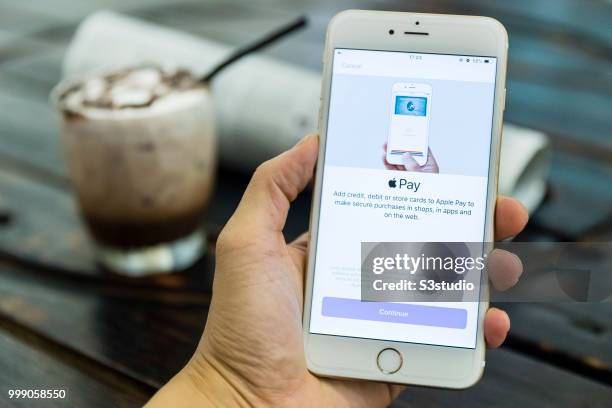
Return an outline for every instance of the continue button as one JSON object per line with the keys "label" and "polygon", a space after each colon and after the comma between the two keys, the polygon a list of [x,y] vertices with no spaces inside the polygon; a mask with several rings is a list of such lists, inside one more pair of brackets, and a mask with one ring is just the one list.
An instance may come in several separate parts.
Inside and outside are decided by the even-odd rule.
{"label": "continue button", "polygon": [[408,304],[385,302],[367,302],[359,300],[328,297],[323,297],[322,316],[397,323],[461,329],[465,329],[467,322],[467,310],[461,309],[413,304]]}

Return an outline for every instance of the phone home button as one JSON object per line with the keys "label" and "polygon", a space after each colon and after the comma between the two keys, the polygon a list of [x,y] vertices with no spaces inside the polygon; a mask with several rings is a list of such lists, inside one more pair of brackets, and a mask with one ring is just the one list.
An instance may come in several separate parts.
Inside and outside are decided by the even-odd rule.
{"label": "phone home button", "polygon": [[380,371],[385,374],[392,374],[396,372],[401,368],[403,361],[401,354],[396,350],[392,348],[388,348],[381,350],[377,357],[377,365]]}

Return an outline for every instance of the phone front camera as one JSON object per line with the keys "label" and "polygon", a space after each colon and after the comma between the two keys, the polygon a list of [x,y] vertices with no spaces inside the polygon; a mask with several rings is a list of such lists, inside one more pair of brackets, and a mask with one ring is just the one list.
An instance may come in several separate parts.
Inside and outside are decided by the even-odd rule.
{"label": "phone front camera", "polygon": [[394,34],[394,30],[392,29],[390,29],[389,32],[390,35],[393,35]]}
{"label": "phone front camera", "polygon": [[421,22],[417,21],[416,20],[415,25],[419,25],[420,23]]}

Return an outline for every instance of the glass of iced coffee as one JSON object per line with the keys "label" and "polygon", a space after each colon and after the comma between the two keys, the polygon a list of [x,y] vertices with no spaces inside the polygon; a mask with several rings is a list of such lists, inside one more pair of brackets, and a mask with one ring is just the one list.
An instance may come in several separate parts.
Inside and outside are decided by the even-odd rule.
{"label": "glass of iced coffee", "polygon": [[209,89],[186,70],[155,67],[138,67],[94,75],[76,81],[70,80],[61,83],[54,89],[51,98],[59,113],[61,134],[68,171],[81,214],[95,242],[98,258],[102,265],[116,272],[134,276],[181,270],[190,266],[204,253],[205,245],[202,218],[213,188],[216,159],[216,145],[212,101]]}

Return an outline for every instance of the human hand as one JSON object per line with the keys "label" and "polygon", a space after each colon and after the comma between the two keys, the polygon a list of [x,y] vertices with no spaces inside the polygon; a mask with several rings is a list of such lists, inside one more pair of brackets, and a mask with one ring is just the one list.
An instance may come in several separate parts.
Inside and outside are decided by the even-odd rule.
{"label": "human hand", "polygon": [[[311,134],[290,150],[263,164],[257,169],[237,209],[219,236],[213,294],[205,330],[196,352],[185,368],[150,401],[150,406],[274,406],[291,407],[308,406],[385,407],[403,390],[401,386],[376,382],[319,378],[307,370],[302,332],[302,314],[308,235],[304,234],[291,243],[287,244],[282,232],[291,203],[310,181],[317,157],[318,137]],[[513,199],[499,198],[496,209],[496,238],[500,239],[518,234],[528,220],[526,210]],[[489,347],[498,347],[505,339],[510,323],[506,312],[491,308],[485,316],[485,337]],[[520,274],[510,261],[507,274]]]}
{"label": "human hand", "polygon": [[388,163],[386,158],[387,148],[386,142],[383,146],[383,150],[384,152],[382,158],[384,166],[389,170],[409,171],[413,172],[432,173],[439,174],[439,168],[437,162],[430,149],[428,148],[427,160],[426,160],[425,164],[421,165],[413,158],[411,154],[404,154],[402,157],[402,163],[404,163],[400,165],[392,164]]}

